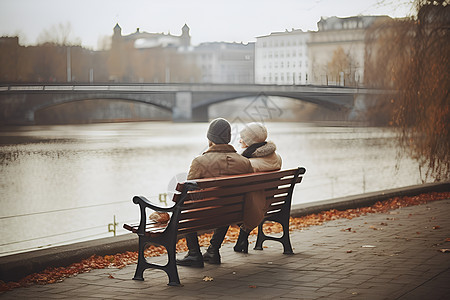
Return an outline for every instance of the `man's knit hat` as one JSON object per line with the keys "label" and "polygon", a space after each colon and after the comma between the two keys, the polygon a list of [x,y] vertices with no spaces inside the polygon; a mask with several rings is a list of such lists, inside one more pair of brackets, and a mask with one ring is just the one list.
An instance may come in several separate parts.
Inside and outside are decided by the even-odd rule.
{"label": "man's knit hat", "polygon": [[252,144],[264,142],[267,138],[267,130],[265,126],[263,124],[254,122],[255,123],[250,123],[246,125],[242,131],[240,133],[241,139],[249,146],[254,145]]}
{"label": "man's knit hat", "polygon": [[227,144],[230,142],[231,138],[231,127],[230,123],[226,120],[222,118],[218,118],[211,121],[207,134],[207,139],[216,144]]}

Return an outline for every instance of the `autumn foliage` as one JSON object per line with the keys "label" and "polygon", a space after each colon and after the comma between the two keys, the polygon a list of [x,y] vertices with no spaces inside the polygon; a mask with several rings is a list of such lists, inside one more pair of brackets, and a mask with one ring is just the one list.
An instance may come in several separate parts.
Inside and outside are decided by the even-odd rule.
{"label": "autumn foliage", "polygon": [[[17,282],[4,282],[0,281],[0,292],[6,291],[16,288],[29,286],[35,284],[49,284],[63,281],[66,278],[75,276],[78,274],[88,272],[94,269],[115,268],[122,268],[130,264],[136,263],[138,258],[138,252],[126,252],[113,255],[100,256],[95,255],[66,267],[48,268],[41,272],[29,275]],[[395,197],[384,201],[380,201],[371,206],[351,209],[341,211],[333,209],[316,214],[312,214],[296,218],[291,217],[290,222],[290,231],[306,228],[312,226],[322,225],[325,222],[345,218],[350,219],[362,216],[371,213],[383,213],[403,207],[424,204],[432,201],[446,199],[450,199],[450,192],[433,192],[410,197]],[[151,257],[160,256],[167,253],[164,247],[151,245],[145,251],[145,257]],[[282,229],[281,225],[277,223],[266,223],[263,230],[267,234],[281,233]],[[239,234],[239,227],[234,226],[229,229],[224,242],[235,242]],[[208,246],[212,233],[207,233],[199,236],[199,242],[201,246]],[[183,252],[188,250],[184,237],[177,242],[177,252]],[[253,235],[257,234],[257,228],[250,233]]]}
{"label": "autumn foliage", "polygon": [[379,97],[378,106],[370,112],[377,111],[389,120],[391,125],[396,126],[399,130],[399,140],[403,151],[407,153],[418,162],[425,176],[433,178],[437,181],[450,180],[450,102],[449,98],[450,82],[450,6],[447,0],[432,1],[428,0],[416,0],[417,15],[407,18],[397,19],[373,27],[367,35],[367,46],[366,55],[367,59],[365,76],[368,86],[388,90],[393,92]]}

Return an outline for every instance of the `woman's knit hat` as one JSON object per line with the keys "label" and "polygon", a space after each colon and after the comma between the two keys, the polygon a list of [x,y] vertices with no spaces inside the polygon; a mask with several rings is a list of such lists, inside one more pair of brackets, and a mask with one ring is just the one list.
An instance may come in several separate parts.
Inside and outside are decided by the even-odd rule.
{"label": "woman's knit hat", "polygon": [[246,146],[251,146],[252,144],[264,142],[267,138],[267,130],[265,126],[263,124],[254,122],[255,123],[250,123],[245,126],[240,133],[241,139],[248,145]]}
{"label": "woman's knit hat", "polygon": [[231,127],[230,123],[226,120],[222,118],[218,118],[211,121],[209,127],[207,134],[207,139],[216,144],[227,144],[230,142],[231,138]]}

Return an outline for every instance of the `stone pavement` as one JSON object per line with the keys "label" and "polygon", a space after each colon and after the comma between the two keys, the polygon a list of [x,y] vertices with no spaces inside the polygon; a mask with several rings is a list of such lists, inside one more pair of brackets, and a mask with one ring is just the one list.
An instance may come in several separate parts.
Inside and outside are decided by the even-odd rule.
{"label": "stone pavement", "polygon": [[[225,244],[221,250],[223,264],[218,266],[205,264],[205,269],[193,269],[186,267],[178,267],[182,287],[170,287],[165,272],[158,270],[148,270],[144,272],[145,282],[131,280],[136,265],[130,265],[122,269],[108,269],[96,270],[69,278],[60,283],[20,288],[0,294],[0,299],[65,299],[79,298],[86,299],[159,299],[165,298],[178,299],[229,299],[239,297],[245,299],[450,299],[450,253],[442,253],[438,249],[450,249],[450,241],[446,241],[450,236],[450,199],[395,210],[388,213],[370,214],[350,220],[340,219],[299,231],[290,232],[295,255],[283,255],[281,244],[270,241],[265,242],[263,251],[249,250],[248,254],[235,253],[232,249],[233,244]],[[165,257],[150,258],[154,262],[165,262]],[[214,281],[203,281],[204,276],[212,277]],[[254,242],[254,236],[249,239]]]}

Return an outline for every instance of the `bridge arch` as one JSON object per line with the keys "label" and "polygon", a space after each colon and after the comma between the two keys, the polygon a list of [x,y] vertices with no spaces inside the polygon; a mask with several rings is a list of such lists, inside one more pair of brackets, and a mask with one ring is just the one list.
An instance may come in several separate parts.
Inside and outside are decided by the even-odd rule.
{"label": "bridge arch", "polygon": [[166,99],[156,100],[155,97],[149,97],[145,95],[121,94],[116,95],[110,94],[104,94],[72,95],[62,94],[58,96],[54,96],[51,102],[38,103],[33,109],[36,111],[48,108],[53,106],[82,101],[91,100],[112,100],[133,102],[142,103],[155,106],[159,108],[167,111],[171,113],[173,108],[172,104],[174,102]]}

